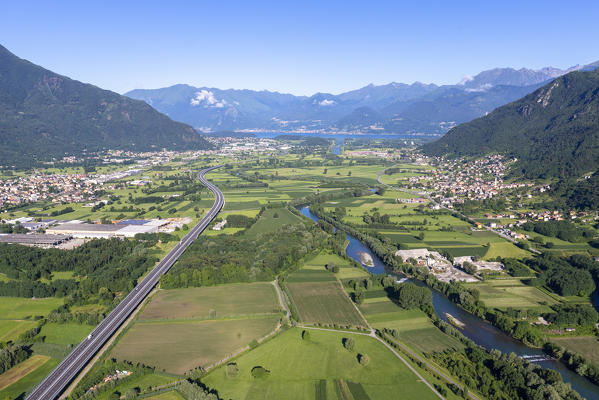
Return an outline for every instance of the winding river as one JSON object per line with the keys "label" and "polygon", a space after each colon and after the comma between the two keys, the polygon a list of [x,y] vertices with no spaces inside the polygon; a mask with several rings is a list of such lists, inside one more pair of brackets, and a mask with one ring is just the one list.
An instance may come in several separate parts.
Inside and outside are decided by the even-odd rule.
{"label": "winding river", "polygon": [[[559,361],[548,358],[542,350],[529,347],[509,336],[482,319],[471,314],[461,309],[439,292],[432,290],[433,298],[433,305],[440,318],[448,322],[446,315],[447,312],[464,323],[464,327],[459,329],[464,335],[479,345],[488,349],[497,349],[504,353],[512,352],[528,360],[536,363],[544,367],[558,371],[562,376],[564,381],[569,383],[584,397],[588,399],[599,399],[599,387],[569,369]],[[360,263],[359,252],[366,252],[372,256],[375,266],[367,269],[374,274],[382,274],[387,273],[384,263],[359,241],[350,235],[345,235],[349,242],[345,253],[350,257]],[[309,206],[300,209],[301,213],[317,223],[319,219],[309,211]],[[416,284],[424,286],[424,283],[414,280],[409,280]],[[599,294],[594,295],[599,298]]]}

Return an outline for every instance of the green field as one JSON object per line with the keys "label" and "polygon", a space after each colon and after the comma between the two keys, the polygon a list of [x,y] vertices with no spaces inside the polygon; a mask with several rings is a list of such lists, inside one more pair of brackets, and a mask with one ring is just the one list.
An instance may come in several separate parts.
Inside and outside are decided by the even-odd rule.
{"label": "green field", "polygon": [[[24,394],[29,392],[47,375],[57,366],[60,361],[51,357],[21,378],[4,389],[0,390],[0,398],[5,399],[10,399],[25,398]],[[19,368],[19,365],[12,368]],[[42,360],[40,357],[36,360]],[[9,369],[6,373],[10,373]]]}
{"label": "green field", "polygon": [[[230,399],[290,399],[315,399],[317,389],[321,394],[319,398],[337,399],[335,388],[335,380],[342,380],[360,385],[367,397],[354,397],[364,399],[395,399],[400,392],[405,399],[433,399],[437,398],[396,356],[374,338],[362,335],[351,335],[355,340],[355,351],[351,352],[344,349],[342,345],[343,333],[310,330],[310,340],[306,341],[301,339],[301,329],[295,328],[289,330],[237,359],[239,374],[236,378],[227,378],[225,368],[221,367],[201,380],[208,388],[217,390],[220,397]],[[262,366],[271,372],[266,379],[252,378],[251,369],[256,366]],[[361,366],[357,361],[357,352],[366,353],[371,360],[368,366]]]}
{"label": "green field", "polygon": [[336,324],[342,326],[367,327],[363,319],[356,310],[350,299],[344,292],[339,283],[335,282],[306,282],[288,283],[288,287],[302,322],[309,324],[320,324],[331,325]]}
{"label": "green field", "polygon": [[15,341],[19,336],[21,334],[37,325],[37,322],[33,321],[23,320],[0,320],[0,342]]}
{"label": "green field", "polygon": [[157,400],[186,400],[178,391],[174,390],[169,390],[169,391],[159,394],[152,396],[147,397],[148,399]]}
{"label": "green field", "polygon": [[[180,378],[165,375],[158,373],[152,373],[150,374],[142,375],[131,379],[121,384],[119,384],[112,390],[108,390],[96,396],[95,399],[102,400],[107,400],[112,392],[116,390],[124,394],[127,390],[138,387],[142,390],[155,386],[164,385],[179,380]],[[172,399],[180,399],[184,397],[175,397]],[[166,392],[171,394],[172,391]]]}
{"label": "green field", "polygon": [[550,341],[567,349],[568,350],[581,354],[595,365],[599,365],[599,339],[594,336],[579,336],[577,337],[560,337],[562,338],[555,337],[551,338]]}
{"label": "green field", "polygon": [[13,384],[27,375],[31,373],[44,364],[50,359],[49,357],[40,355],[34,355],[29,358],[16,365],[2,374],[0,376],[0,390],[2,390]]}
{"label": "green field", "polygon": [[139,317],[139,320],[172,319],[209,318],[220,318],[230,316],[279,312],[280,308],[274,287],[271,283],[258,282],[260,283],[231,284],[208,287],[165,290],[160,290],[145,307]]}
{"label": "green field", "polygon": [[552,312],[548,306],[558,303],[555,299],[537,288],[525,285],[520,279],[493,279],[482,282],[470,283],[464,284],[470,288],[476,288],[480,294],[480,299],[484,302],[487,307],[496,308],[504,310],[510,307],[517,309],[535,309],[541,312]]}
{"label": "green field", "polygon": [[269,233],[275,231],[284,225],[303,223],[302,219],[292,213],[285,208],[276,208],[272,209],[266,209],[255,224],[248,230],[247,235],[256,235],[260,233]]}
{"label": "green field", "polygon": [[0,318],[5,319],[13,319],[17,320],[35,316],[45,316],[64,303],[63,299],[57,298],[44,298],[36,299],[16,297],[2,297],[0,303]]}
{"label": "green field", "polygon": [[512,243],[506,241],[501,243],[491,243],[490,247],[484,257],[484,258],[488,260],[495,259],[496,257],[509,258],[521,258],[525,257],[529,254]]}
{"label": "green field", "polygon": [[68,324],[46,323],[41,330],[40,335],[45,337],[45,343],[64,344],[78,344],[82,340],[93,330],[94,326],[85,324],[67,323]]}
{"label": "green field", "polygon": [[220,360],[230,354],[248,344],[253,340],[264,336],[273,330],[279,320],[278,315],[258,318],[233,320],[219,320],[176,322],[137,322],[117,344],[111,352],[111,356],[117,359],[143,363],[171,373],[180,374],[200,366],[205,367]]}

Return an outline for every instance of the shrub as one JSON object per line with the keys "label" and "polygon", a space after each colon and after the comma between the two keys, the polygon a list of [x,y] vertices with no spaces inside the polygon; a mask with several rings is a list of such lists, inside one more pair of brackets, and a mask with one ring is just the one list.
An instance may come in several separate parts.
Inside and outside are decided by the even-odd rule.
{"label": "shrub", "polygon": [[228,363],[226,367],[226,375],[230,378],[235,378],[238,376],[239,370],[237,364],[233,362],[229,363]]}
{"label": "shrub", "polygon": [[266,370],[264,367],[260,366],[255,366],[251,371],[252,376],[256,379],[263,379],[267,378],[270,373],[270,371]]}
{"label": "shrub", "polygon": [[365,354],[358,354],[358,360],[360,364],[364,366],[368,365],[370,361],[369,357]]}
{"label": "shrub", "polygon": [[354,339],[350,338],[344,338],[342,341],[343,346],[348,350],[351,351],[353,351],[355,347],[355,343]]}

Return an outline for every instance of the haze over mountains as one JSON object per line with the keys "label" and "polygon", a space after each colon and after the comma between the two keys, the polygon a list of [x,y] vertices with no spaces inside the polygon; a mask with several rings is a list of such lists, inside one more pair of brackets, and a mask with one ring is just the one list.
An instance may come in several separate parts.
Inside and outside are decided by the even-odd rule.
{"label": "haze over mountains", "polygon": [[445,85],[425,84],[418,82],[412,84],[394,83],[377,86],[371,84],[362,88],[337,95],[317,93],[312,96],[297,96],[275,92],[197,87],[182,84],[160,89],[141,89],[130,91],[124,95],[146,102],[172,118],[189,124],[202,131],[237,130],[317,131],[326,132],[342,131],[368,133],[392,133],[440,135],[457,125],[487,114],[497,107],[518,99],[535,90],[550,80],[575,70],[591,69],[597,67],[596,63],[586,66],[575,66],[564,70],[550,67],[538,70],[524,69],[500,68],[484,71],[473,77],[466,78],[456,85]]}
{"label": "haze over mountains", "polygon": [[0,45],[0,166],[10,166],[25,167],[35,165],[39,161],[48,161],[69,155],[105,149],[119,149],[141,151],[159,150],[163,148],[185,150],[211,147],[191,126],[174,121],[142,102],[62,76],[19,58]]}

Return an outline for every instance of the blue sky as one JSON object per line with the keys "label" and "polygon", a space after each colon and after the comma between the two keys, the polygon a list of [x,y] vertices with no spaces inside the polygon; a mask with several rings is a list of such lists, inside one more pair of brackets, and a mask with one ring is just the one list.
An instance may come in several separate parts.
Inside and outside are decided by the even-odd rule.
{"label": "blue sky", "polygon": [[564,67],[598,61],[599,2],[595,1],[402,1],[272,1],[161,1],[24,1],[3,1],[0,28],[0,43],[18,56],[70,77],[122,93],[135,88],[157,88],[179,83],[222,88],[266,89],[297,94],[312,94],[318,91],[336,93],[361,87],[369,83],[382,84],[392,82],[455,83],[465,76],[498,66],[538,68],[546,66]]}

